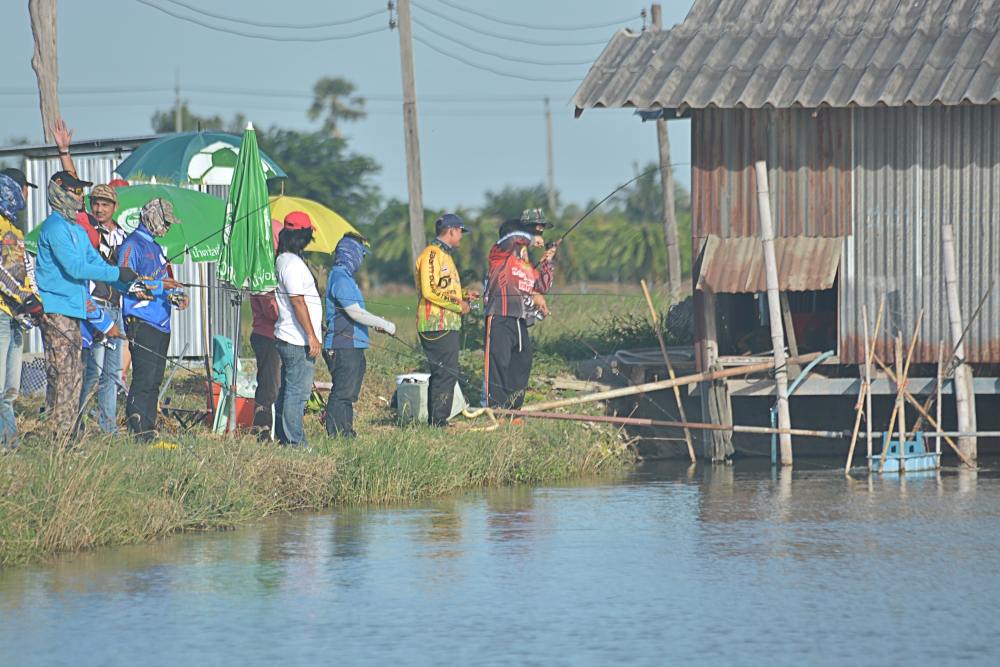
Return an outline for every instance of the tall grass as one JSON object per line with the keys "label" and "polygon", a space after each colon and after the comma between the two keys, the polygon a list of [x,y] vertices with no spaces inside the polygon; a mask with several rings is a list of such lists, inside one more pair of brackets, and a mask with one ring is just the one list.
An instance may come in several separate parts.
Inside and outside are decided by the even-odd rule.
{"label": "tall grass", "polygon": [[537,483],[581,475],[619,471],[631,457],[611,431],[596,431],[591,438],[581,438],[579,425],[539,423],[519,427],[506,425],[492,432],[442,431],[428,428],[376,429],[350,441],[314,437],[312,452],[288,449],[250,439],[184,438],[170,440],[171,449],[152,447],[130,440],[92,439],[79,451],[62,452],[45,445],[26,446],[16,455],[0,457],[0,566],[21,563],[53,554],[104,546],[145,542],[183,531],[233,528],[278,513],[364,503],[387,504],[440,495],[469,488],[516,483]]}

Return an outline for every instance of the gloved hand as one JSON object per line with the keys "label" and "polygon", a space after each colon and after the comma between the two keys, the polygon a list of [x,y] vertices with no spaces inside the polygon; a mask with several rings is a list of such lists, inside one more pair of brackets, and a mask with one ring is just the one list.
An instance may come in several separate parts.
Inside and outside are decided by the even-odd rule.
{"label": "gloved hand", "polygon": [[138,274],[134,270],[126,266],[124,266],[119,268],[119,281],[123,283],[132,283],[138,278]]}

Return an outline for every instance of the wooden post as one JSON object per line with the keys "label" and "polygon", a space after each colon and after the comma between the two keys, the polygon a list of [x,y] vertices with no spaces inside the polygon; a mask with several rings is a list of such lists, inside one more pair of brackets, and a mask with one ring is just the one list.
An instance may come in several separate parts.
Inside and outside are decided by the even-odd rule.
{"label": "wooden post", "polygon": [[[667,119],[660,117],[655,121],[658,140],[660,175],[662,194],[664,236],[667,253],[668,291],[672,301],[679,296],[682,282],[682,272],[675,207],[670,148]],[[654,31],[659,31],[662,27],[662,19],[661,4],[653,3],[651,7],[651,21]]]}
{"label": "wooden post", "polygon": [[554,161],[553,134],[552,118],[551,114],[549,97],[544,97],[544,103],[547,144],[546,148],[547,156],[547,193],[548,215],[554,218],[557,214],[557,208]]}
{"label": "wooden post", "polygon": [[403,93],[403,114],[409,209],[409,225],[411,240],[411,264],[415,261],[426,245],[422,196],[422,184],[416,101],[414,65],[412,45],[411,16],[411,0],[398,0],[397,6]]}
{"label": "wooden post", "polygon": [[[958,288],[958,276],[954,242],[954,233],[952,225],[943,225],[942,230],[942,256],[950,330],[954,346],[954,353],[957,363],[954,373],[954,389],[958,422],[958,431],[963,432],[976,432],[975,401],[971,370],[965,362],[962,316]],[[973,460],[977,458],[977,441],[975,437],[960,437],[959,445],[966,456]]]}
{"label": "wooden post", "polygon": [[[779,284],[769,197],[767,169],[766,161],[755,162],[759,219],[764,258],[769,314],[775,373],[779,428],[786,431],[791,428],[788,395],[787,366],[784,348],[785,344],[779,293]],[[791,436],[786,433],[780,434],[779,439],[782,465],[793,465]]]}
{"label": "wooden post", "polygon": [[895,348],[897,379],[897,394],[896,399],[897,423],[898,453],[900,458],[899,463],[899,472],[905,472],[905,448],[906,440],[905,413],[905,404],[903,395],[906,390],[906,385],[907,377],[904,371],[904,362],[902,356],[903,347],[901,334],[897,334],[895,341]]}
{"label": "wooden post", "polygon": [[873,334],[870,343],[868,338],[867,317],[867,309],[864,308],[866,357],[865,364],[865,379],[868,389],[866,397],[866,421],[867,461],[868,471],[871,472],[871,460],[873,445],[873,437],[872,428],[873,418],[871,388],[873,355],[879,335],[881,323],[884,312],[885,300],[884,295],[881,300]]}
{"label": "wooden post", "polygon": [[57,28],[57,0],[29,0],[28,4],[31,28],[34,40],[34,50],[31,62],[38,84],[40,108],[44,135],[46,142],[53,142],[53,128],[56,122],[61,119],[58,91]]}
{"label": "wooden post", "polygon": [[[923,316],[923,310],[921,309],[918,314],[909,348],[903,368],[901,373],[897,373],[893,377],[897,378],[896,382],[897,386],[897,395],[901,392],[906,392],[906,388],[911,360],[918,338]],[[887,432],[891,438],[899,412],[900,405],[897,399],[890,417],[889,426]],[[880,458],[880,472],[884,472],[888,447],[883,446]],[[897,360],[902,357],[901,349],[896,354]],[[883,365],[883,370],[886,370]]]}
{"label": "wooden post", "polygon": [[[788,343],[788,350],[791,357],[797,357],[799,354],[793,320],[791,315],[787,292],[780,292],[780,302],[785,332]],[[797,365],[789,363],[788,368],[790,375],[795,376],[799,374],[800,370]]]}
{"label": "wooden post", "polygon": [[[936,404],[936,411],[935,415],[938,424],[941,424],[942,418],[942,388],[945,380],[944,357],[944,341],[939,342],[939,351],[937,369]],[[935,435],[935,452],[940,455],[941,449],[941,435]]]}
{"label": "wooden post", "polygon": [[[652,323],[670,379],[675,381],[676,377],[662,333],[659,318],[654,306],[650,293],[645,280],[641,280],[640,282],[650,313]],[[678,385],[674,386],[673,390],[680,420],[684,422],[688,421]],[[692,464],[696,461],[690,429],[685,427],[683,431],[689,457]]]}
{"label": "wooden post", "polygon": [[[708,290],[699,290],[696,294],[696,304],[700,301],[704,336],[702,351],[703,371],[722,370],[718,363],[719,353],[716,320],[716,295]],[[700,396],[703,418],[707,421],[718,424],[732,424],[731,400],[726,382],[713,379],[701,383]],[[704,457],[713,462],[723,462],[729,459],[734,452],[732,444],[732,433],[727,431],[707,432],[703,435]]]}

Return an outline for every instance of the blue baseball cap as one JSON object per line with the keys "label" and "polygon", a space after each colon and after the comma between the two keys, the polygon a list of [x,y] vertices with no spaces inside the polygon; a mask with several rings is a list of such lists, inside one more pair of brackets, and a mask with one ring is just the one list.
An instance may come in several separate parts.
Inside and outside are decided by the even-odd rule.
{"label": "blue baseball cap", "polygon": [[436,233],[440,234],[443,231],[448,228],[458,228],[465,232],[469,231],[460,217],[452,213],[447,213],[436,220],[435,225]]}

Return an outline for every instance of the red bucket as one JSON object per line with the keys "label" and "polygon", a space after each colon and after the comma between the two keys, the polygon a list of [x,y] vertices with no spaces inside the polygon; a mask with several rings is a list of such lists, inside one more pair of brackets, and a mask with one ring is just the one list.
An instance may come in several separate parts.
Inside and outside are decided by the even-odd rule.
{"label": "red bucket", "polygon": [[[253,420],[255,407],[255,401],[251,398],[236,397],[236,420],[237,426],[250,428],[253,424]],[[221,387],[219,383],[212,382],[213,411],[218,408],[219,398]]]}

